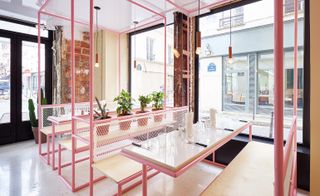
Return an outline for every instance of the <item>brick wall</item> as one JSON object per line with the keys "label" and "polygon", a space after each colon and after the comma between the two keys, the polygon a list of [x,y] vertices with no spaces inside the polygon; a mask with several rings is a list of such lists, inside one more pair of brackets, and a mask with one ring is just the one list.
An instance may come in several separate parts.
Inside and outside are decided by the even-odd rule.
{"label": "brick wall", "polygon": [[[76,102],[84,102],[89,101],[89,50],[90,52],[89,45],[89,32],[82,32],[82,40],[75,40],[75,67],[76,67],[75,71],[76,73],[75,88]],[[62,73],[61,80],[61,103],[71,103],[71,41],[67,39],[63,38],[62,45],[61,50],[62,48],[61,75]]]}

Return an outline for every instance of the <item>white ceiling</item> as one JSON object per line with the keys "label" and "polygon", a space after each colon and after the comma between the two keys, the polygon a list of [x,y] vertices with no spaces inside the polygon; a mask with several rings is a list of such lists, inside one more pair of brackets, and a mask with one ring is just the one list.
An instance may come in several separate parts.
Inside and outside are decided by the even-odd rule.
{"label": "white ceiling", "polygon": [[[111,30],[118,32],[124,32],[134,28],[133,21],[139,21],[139,23],[135,29],[141,27],[142,28],[164,22],[159,14],[167,17],[167,23],[173,22],[173,12],[178,11],[182,12],[190,16],[195,16],[197,14],[198,0],[95,0],[94,4],[99,6],[102,8],[99,12],[99,26]],[[39,6],[46,0],[0,0],[0,15],[8,16],[24,20],[35,22],[37,21],[37,13]],[[68,18],[70,18],[71,2],[70,0],[49,0],[49,2],[43,11]],[[75,16],[76,20],[86,23],[89,21],[89,0],[75,0]],[[209,11],[214,7],[222,3],[230,2],[232,0],[200,0],[201,14]],[[65,25],[70,23],[54,17],[43,15],[41,19],[53,25],[61,24]],[[150,10],[144,9],[130,2],[133,1],[141,5],[149,8]]]}

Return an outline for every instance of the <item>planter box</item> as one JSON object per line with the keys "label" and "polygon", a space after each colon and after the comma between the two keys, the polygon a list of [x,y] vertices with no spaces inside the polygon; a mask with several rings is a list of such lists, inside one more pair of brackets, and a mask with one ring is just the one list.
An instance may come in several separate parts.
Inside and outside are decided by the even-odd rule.
{"label": "planter box", "polygon": [[108,124],[106,125],[97,125],[96,131],[98,136],[108,135],[107,134],[109,133],[109,129],[110,125]]}
{"label": "planter box", "polygon": [[[32,130],[36,145],[37,144],[38,144],[39,139],[38,136],[38,127],[32,127]],[[46,135],[42,133],[41,134],[41,139],[40,137],[41,142],[40,140],[41,144],[43,143],[46,143],[47,142],[46,139]]]}

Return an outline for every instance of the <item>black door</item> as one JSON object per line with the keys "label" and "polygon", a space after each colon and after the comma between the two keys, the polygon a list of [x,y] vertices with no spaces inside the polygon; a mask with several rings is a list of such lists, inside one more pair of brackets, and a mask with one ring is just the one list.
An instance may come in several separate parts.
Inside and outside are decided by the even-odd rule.
{"label": "black door", "polygon": [[[14,32],[0,29],[0,145],[10,143],[32,139],[33,136],[29,120],[28,109],[28,99],[33,99],[36,106],[37,103],[37,94],[38,56],[38,51],[37,36],[33,35]],[[51,49],[51,32],[47,37],[41,38],[41,86],[44,90],[50,104],[51,101],[52,76],[51,73],[52,68],[51,57],[52,54]]]}

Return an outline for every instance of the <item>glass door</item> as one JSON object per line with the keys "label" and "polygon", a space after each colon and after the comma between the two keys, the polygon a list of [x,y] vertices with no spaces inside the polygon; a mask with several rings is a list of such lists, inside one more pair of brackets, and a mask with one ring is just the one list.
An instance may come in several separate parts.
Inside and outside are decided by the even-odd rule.
{"label": "glass door", "polygon": [[[38,70],[38,45],[36,36],[14,32],[11,32],[0,29],[0,145],[10,143],[32,139],[33,135],[30,122],[29,123],[28,100],[31,98],[34,102],[36,108],[37,106]],[[41,38],[41,87],[46,95],[47,95],[48,103],[51,103],[52,68],[50,55],[52,55],[50,38]]]}
{"label": "glass door", "polygon": [[[29,121],[28,108],[28,99],[32,99],[36,109],[37,105],[38,76],[38,43],[34,42],[26,41],[22,41],[22,68],[21,72],[22,82],[22,89],[21,94],[22,106],[21,111],[22,117],[22,121]],[[45,72],[45,45],[41,44],[40,50],[41,58],[40,56],[41,64],[40,62],[41,68],[41,88],[45,91],[45,78],[44,80]]]}
{"label": "glass door", "polygon": [[11,81],[10,80],[11,75],[10,60],[11,50],[10,52],[11,44],[11,39],[9,38],[0,37],[0,109],[0,124],[6,124],[10,123],[11,120],[10,115],[11,110],[10,107],[11,100],[11,96],[10,91],[11,93],[10,85]]}

